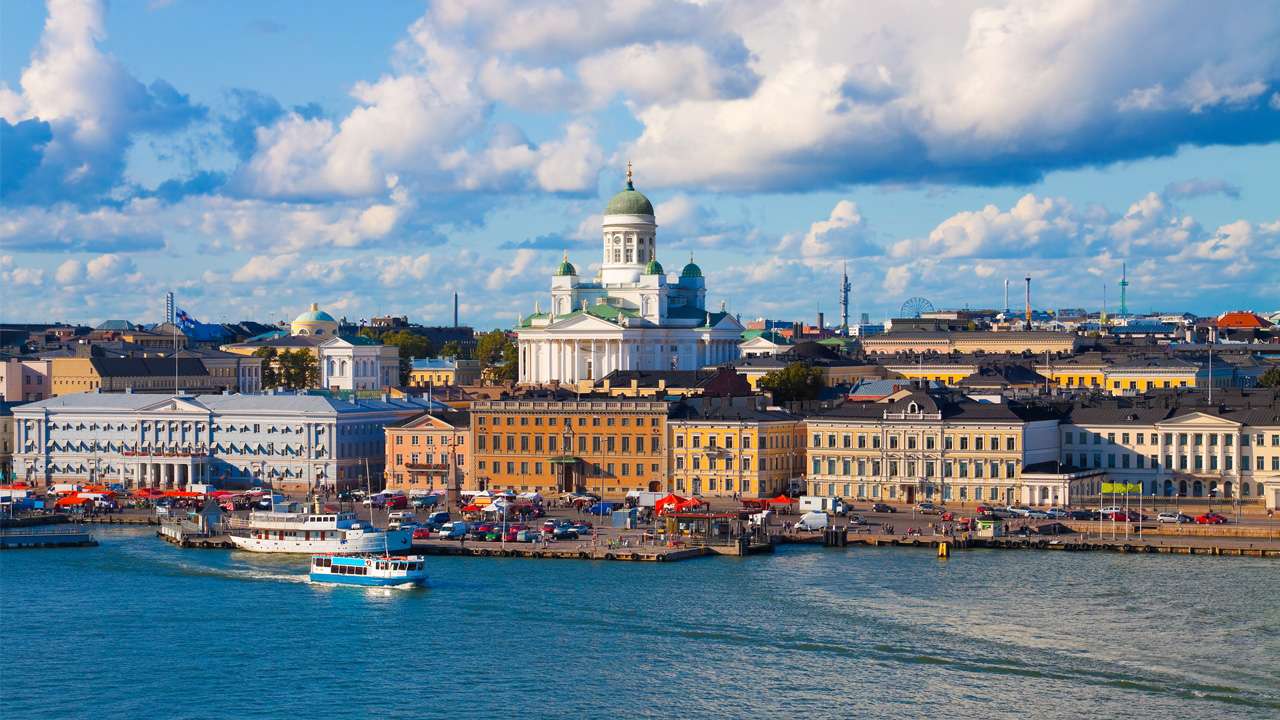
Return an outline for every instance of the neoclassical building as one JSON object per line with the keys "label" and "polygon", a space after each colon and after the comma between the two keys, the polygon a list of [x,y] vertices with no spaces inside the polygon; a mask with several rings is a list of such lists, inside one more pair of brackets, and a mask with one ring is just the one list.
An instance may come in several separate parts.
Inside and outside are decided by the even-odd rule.
{"label": "neoclassical building", "polygon": [[522,318],[516,329],[520,356],[520,383],[544,383],[554,380],[564,383],[596,380],[616,370],[691,370],[736,359],[743,326],[721,307],[719,311],[707,311],[705,279],[692,258],[672,283],[657,260],[656,234],[657,224],[651,202],[633,187],[629,172],[626,188],[609,200],[603,221],[603,252],[601,269],[593,279],[584,281],[566,255],[552,279],[550,312],[542,312],[539,306],[531,316]]}

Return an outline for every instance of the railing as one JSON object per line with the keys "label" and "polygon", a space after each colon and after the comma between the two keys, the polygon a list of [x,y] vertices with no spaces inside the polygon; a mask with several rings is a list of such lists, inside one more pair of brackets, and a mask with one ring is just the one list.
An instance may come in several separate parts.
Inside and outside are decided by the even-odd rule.
{"label": "railing", "polygon": [[0,536],[4,537],[79,534],[87,533],[83,525],[76,525],[60,524],[62,525],[48,525],[29,527],[22,527],[0,528]]}

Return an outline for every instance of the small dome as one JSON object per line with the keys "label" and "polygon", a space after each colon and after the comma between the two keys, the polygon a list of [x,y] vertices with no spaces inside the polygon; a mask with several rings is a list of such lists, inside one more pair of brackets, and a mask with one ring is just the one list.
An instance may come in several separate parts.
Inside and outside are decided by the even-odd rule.
{"label": "small dome", "polygon": [[558,267],[554,276],[574,276],[578,275],[576,269],[567,259],[567,250],[563,261]]}
{"label": "small dome", "polygon": [[609,202],[605,211],[605,215],[654,215],[653,206],[647,197],[634,189],[630,176],[628,171],[628,178],[625,189],[614,196]]}
{"label": "small dome", "polygon": [[318,305],[313,303],[310,310],[298,316],[294,321],[296,323],[319,322],[337,322],[332,316],[325,312],[318,309]]}
{"label": "small dome", "polygon": [[703,277],[700,267],[693,262],[692,252],[690,256],[690,261],[683,269],[681,275],[682,278],[699,278]]}
{"label": "small dome", "polygon": [[655,259],[650,261],[649,261],[644,270],[643,275],[660,275],[664,274],[664,270],[660,263]]}

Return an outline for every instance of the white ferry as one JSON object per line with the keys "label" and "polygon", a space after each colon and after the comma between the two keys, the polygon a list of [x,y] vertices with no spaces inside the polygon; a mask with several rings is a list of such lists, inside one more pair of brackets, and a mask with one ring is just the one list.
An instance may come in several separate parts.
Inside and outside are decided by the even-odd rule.
{"label": "white ferry", "polygon": [[423,555],[394,556],[373,554],[317,554],[312,557],[310,576],[311,582],[321,582],[367,586],[399,586],[404,585],[421,586],[427,581]]}
{"label": "white ferry", "polygon": [[315,512],[297,512],[276,510],[273,505],[273,510],[252,512],[249,518],[230,518],[225,521],[231,541],[240,549],[256,552],[275,553],[354,553],[395,552],[410,549],[412,541],[410,530],[386,531],[358,520],[354,512],[325,512],[317,505]]}

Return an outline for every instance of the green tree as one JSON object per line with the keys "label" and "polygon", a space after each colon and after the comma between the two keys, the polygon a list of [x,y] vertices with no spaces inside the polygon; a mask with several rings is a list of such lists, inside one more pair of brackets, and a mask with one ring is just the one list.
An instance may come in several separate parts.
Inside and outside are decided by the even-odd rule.
{"label": "green tree", "polygon": [[1272,367],[1263,373],[1258,382],[1259,387],[1276,389],[1280,389],[1280,367]]}
{"label": "green tree", "polygon": [[380,339],[377,331],[370,327],[364,327],[360,329],[358,336],[376,340]]}
{"label": "green tree", "polygon": [[478,340],[475,354],[475,358],[479,363],[483,377],[495,380],[517,379],[518,375],[518,351],[515,343],[511,342],[504,332],[498,328]]}
{"label": "green tree", "polygon": [[429,338],[411,332],[407,330],[401,330],[396,332],[388,331],[383,333],[379,339],[385,345],[395,346],[399,348],[401,357],[417,359],[432,357],[434,353],[433,344]]}
{"label": "green tree", "polygon": [[272,389],[278,387],[281,383],[279,370],[277,367],[277,352],[274,347],[266,346],[257,349],[253,354],[256,357],[263,358],[266,360],[263,364],[261,372],[261,382],[263,389]]}
{"label": "green tree", "polygon": [[446,342],[440,352],[441,357],[457,358],[461,356],[462,352],[461,345],[457,340]]}
{"label": "green tree", "polygon": [[811,367],[806,361],[795,361],[782,370],[768,373],[758,382],[761,388],[773,394],[775,402],[782,403],[794,401],[808,401],[816,399],[824,386],[821,369]]}
{"label": "green tree", "polygon": [[284,351],[278,355],[280,367],[280,383],[286,390],[301,390],[318,386],[320,377],[318,361],[312,353],[304,349],[300,349],[296,351]]}

